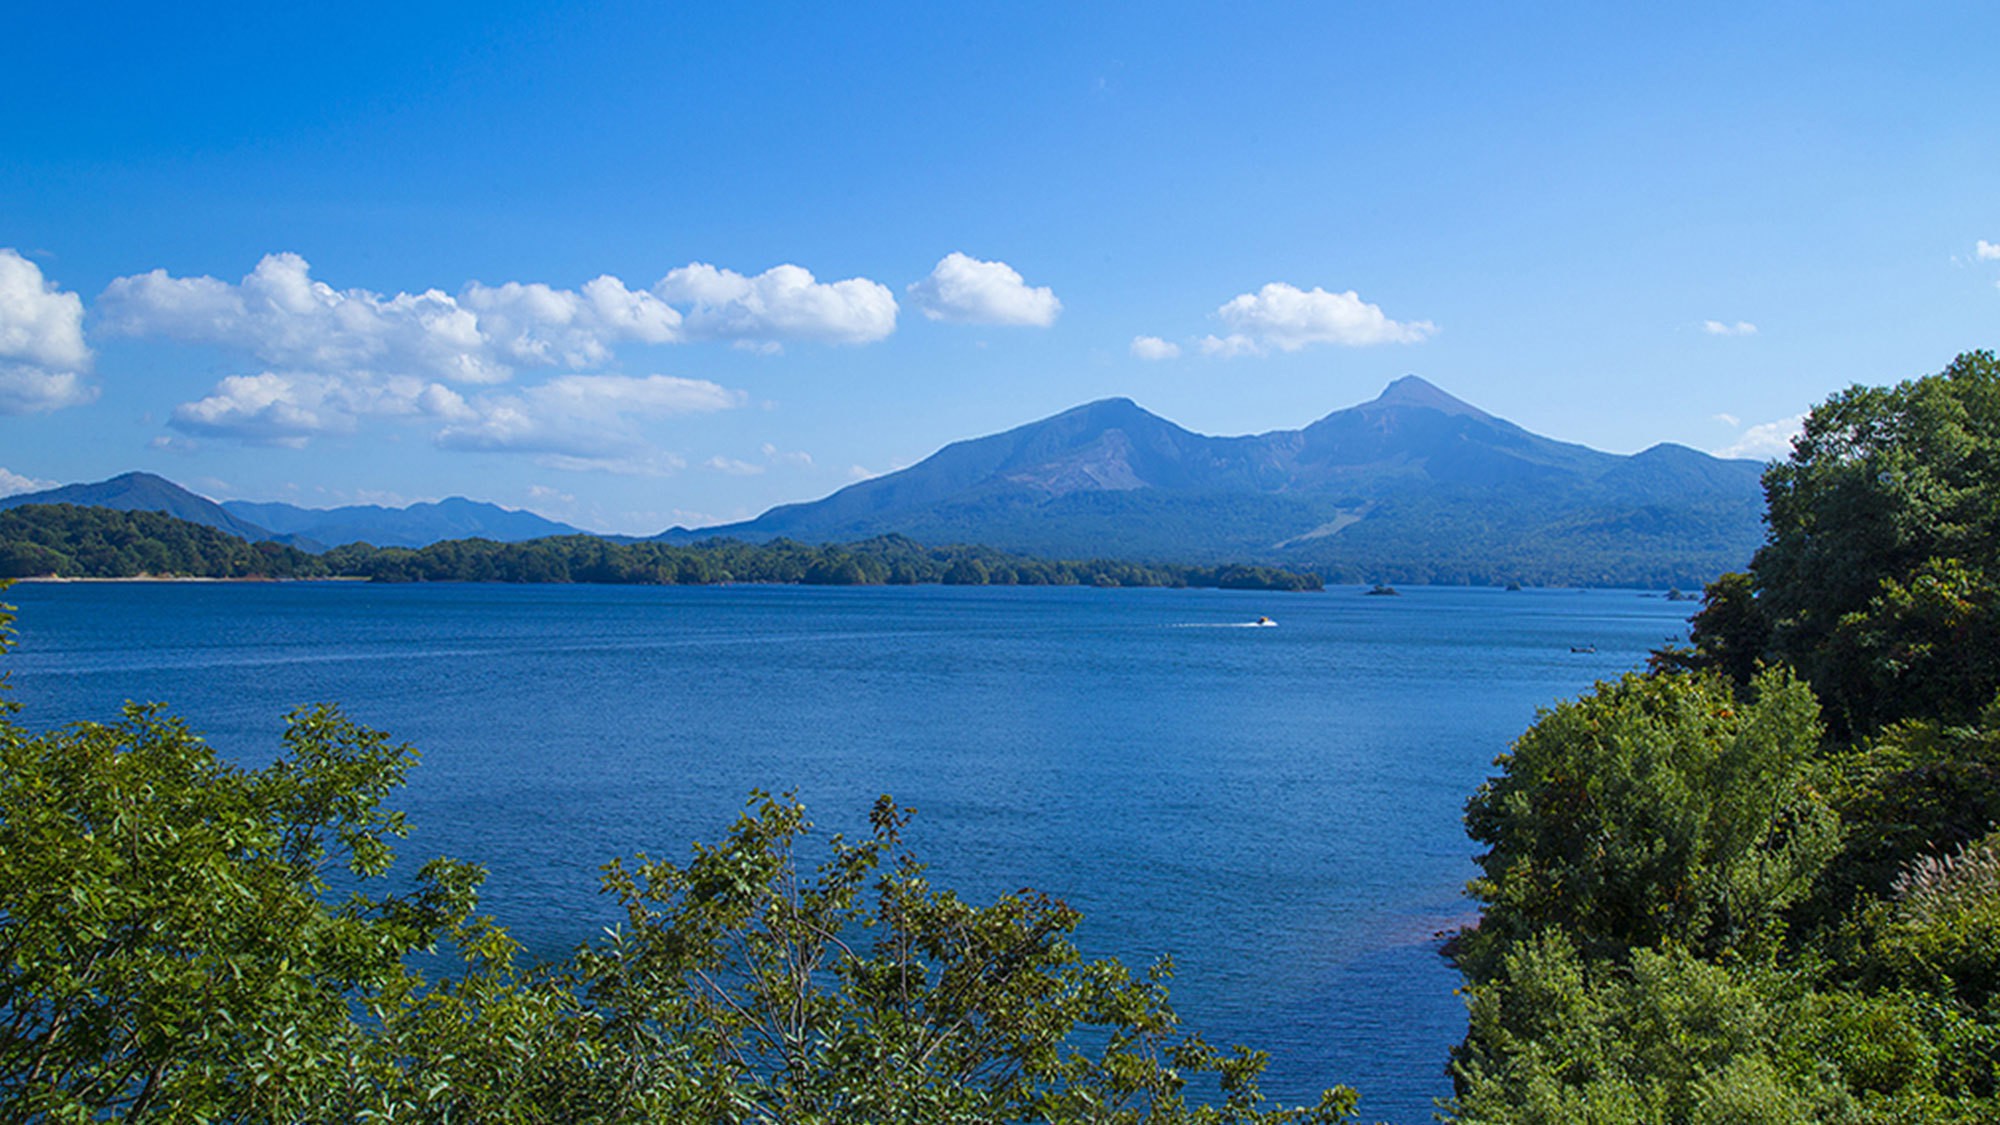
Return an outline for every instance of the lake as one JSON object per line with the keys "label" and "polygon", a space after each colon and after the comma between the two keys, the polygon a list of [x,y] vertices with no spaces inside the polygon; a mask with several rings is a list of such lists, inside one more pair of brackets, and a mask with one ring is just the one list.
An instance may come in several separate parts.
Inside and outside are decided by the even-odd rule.
{"label": "lake", "polygon": [[1377,598],[1348,587],[1315,594],[1056,588],[608,587],[322,583],[33,583],[14,586],[19,647],[3,661],[30,726],[112,717],[125,699],[165,701],[230,759],[261,766],[276,754],[285,710],[325,699],[423,752],[399,803],[415,824],[400,870],[442,853],[489,866],[484,906],[539,955],[560,956],[615,918],[596,888],[600,863],[637,852],[684,859],[691,841],[718,839],[752,790],[796,791],[824,829],[863,832],[872,800],[884,791],[919,811],[907,837],[939,882],[977,900],[1032,885],[1082,909],[1082,949],[1140,966],[1171,953],[1176,1010],[1213,1042],[1242,1042],[1271,1052],[1266,1093],[1298,1102],[1337,1082],[1359,1087],[1366,1119],[1428,1122],[1465,1015],[1437,935],[1475,917],[1461,889],[1474,870],[1460,820],[1464,801],[1538,709],[1642,664],[1648,650],[1684,633],[1689,606],[1634,592],[1419,588]]}

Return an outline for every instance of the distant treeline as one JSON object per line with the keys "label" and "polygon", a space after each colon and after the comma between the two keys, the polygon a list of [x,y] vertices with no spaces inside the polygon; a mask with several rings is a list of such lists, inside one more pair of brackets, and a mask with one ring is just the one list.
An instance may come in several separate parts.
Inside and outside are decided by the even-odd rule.
{"label": "distant treeline", "polygon": [[323,560],[293,547],[270,542],[251,543],[217,529],[156,512],[59,505],[27,505],[0,511],[0,579],[42,576],[114,578],[148,575],[218,578],[291,578],[332,576]]}
{"label": "distant treeline", "polygon": [[478,539],[444,541],[419,549],[351,544],[316,555],[273,542],[252,544],[212,528],[161,514],[61,505],[26,505],[0,512],[0,578],[41,576],[115,578],[149,575],[221,578],[364,578],[383,582],[448,581],[702,585],[736,582],[823,585],[1084,585],[1104,587],[1188,587],[1293,591],[1322,589],[1319,576],[1254,565],[1184,566],[1103,560],[1067,561],[1019,556],[977,546],[928,547],[897,535],[842,545],[813,546],[787,540],[756,544],[717,539],[684,546],[647,542],[622,543],[584,534],[509,543]]}

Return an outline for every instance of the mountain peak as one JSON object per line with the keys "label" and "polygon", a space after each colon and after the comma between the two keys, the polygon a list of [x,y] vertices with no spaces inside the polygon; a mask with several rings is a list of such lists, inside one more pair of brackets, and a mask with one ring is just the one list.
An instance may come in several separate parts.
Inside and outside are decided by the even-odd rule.
{"label": "mountain peak", "polygon": [[1392,381],[1376,399],[1362,405],[1361,409],[1376,409],[1394,407],[1433,409],[1451,415],[1463,415],[1484,418],[1490,417],[1484,412],[1453,396],[1419,376],[1410,374]]}

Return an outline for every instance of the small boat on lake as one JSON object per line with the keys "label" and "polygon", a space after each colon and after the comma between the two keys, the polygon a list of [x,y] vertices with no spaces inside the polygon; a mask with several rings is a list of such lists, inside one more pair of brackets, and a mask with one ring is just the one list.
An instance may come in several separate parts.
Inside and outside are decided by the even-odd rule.
{"label": "small boat on lake", "polygon": [[1275,627],[1277,623],[1267,616],[1259,616],[1253,624],[1258,627]]}

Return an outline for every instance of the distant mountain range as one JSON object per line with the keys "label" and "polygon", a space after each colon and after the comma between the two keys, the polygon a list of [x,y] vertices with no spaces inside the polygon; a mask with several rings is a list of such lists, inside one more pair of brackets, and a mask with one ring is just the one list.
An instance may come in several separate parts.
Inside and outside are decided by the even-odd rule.
{"label": "distant mountain range", "polygon": [[0,509],[30,504],[68,504],[133,511],[157,511],[216,528],[251,541],[272,540],[315,551],[358,541],[379,546],[420,547],[446,539],[484,538],[508,543],[555,535],[581,534],[576,528],[529,513],[457,497],[400,508],[366,505],[314,510],[280,502],[211,501],[153,473],[133,472],[95,483],[68,485],[48,490],[0,498]]}
{"label": "distant mountain range", "polygon": [[[748,522],[699,529],[673,528],[654,538],[674,543],[727,537],[757,542],[783,537],[825,544],[897,533],[930,544],[978,544],[1029,555],[1203,564],[1241,562],[1317,571],[1330,583],[1373,581],[1697,588],[1723,571],[1741,568],[1762,540],[1761,462],[1723,459],[1668,443],[1625,457],[1543,437],[1464,403],[1415,375],[1396,380],[1374,401],[1334,412],[1303,429],[1216,438],[1187,431],[1123,398],[1101,400],[999,434],[953,443],[913,467],[847,487],[815,502],[779,506]],[[276,540],[314,551],[351,542],[416,547],[447,539],[478,537],[511,542],[581,531],[536,515],[460,498],[396,509],[372,505],[313,510],[283,503],[212,502],[152,474],[130,473],[104,481],[0,498],[0,508],[52,502],[164,512],[253,540]]]}
{"label": "distant mountain range", "polygon": [[435,502],[416,503],[403,508],[368,505],[312,510],[280,502],[224,501],[221,506],[226,512],[280,534],[307,538],[330,546],[365,541],[376,546],[419,547],[447,539],[482,538],[503,542],[515,542],[556,535],[583,534],[579,529],[526,511],[506,509],[493,504],[454,497]]}
{"label": "distant mountain range", "polygon": [[1724,459],[1668,443],[1625,457],[1543,437],[1464,403],[1415,375],[1396,380],[1374,401],[1333,413],[1301,430],[1216,438],[1190,432],[1122,398],[1099,401],[1006,432],[951,444],[913,467],[851,486],[816,502],[779,506],[748,522],[696,530],[674,528],[658,538],[681,542],[713,537],[841,541],[897,532],[925,542],[976,542],[1007,550],[1054,556],[1107,555],[1146,560],[1243,561],[1317,570],[1330,581],[1376,581],[1691,586],[1745,565],[1762,538],[1761,462]]}

